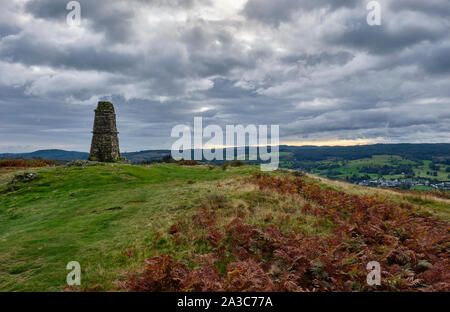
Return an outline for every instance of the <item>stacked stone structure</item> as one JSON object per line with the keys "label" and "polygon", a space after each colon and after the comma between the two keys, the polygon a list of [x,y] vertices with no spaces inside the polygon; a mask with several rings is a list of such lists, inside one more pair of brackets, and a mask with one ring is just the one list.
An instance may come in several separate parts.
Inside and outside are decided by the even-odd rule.
{"label": "stacked stone structure", "polygon": [[93,131],[93,135],[89,160],[105,162],[113,162],[121,160],[120,150],[119,147],[118,132],[116,126],[116,116],[113,104],[109,102],[99,102],[96,110],[95,111],[95,117]]}

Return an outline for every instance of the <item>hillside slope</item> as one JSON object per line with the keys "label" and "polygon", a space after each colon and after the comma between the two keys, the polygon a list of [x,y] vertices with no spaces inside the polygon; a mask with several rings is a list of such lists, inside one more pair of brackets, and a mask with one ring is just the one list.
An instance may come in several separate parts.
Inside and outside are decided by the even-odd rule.
{"label": "hillside slope", "polygon": [[[143,166],[109,164],[101,166],[28,169],[38,174],[37,180],[7,185],[17,172],[8,171],[0,176],[0,291],[58,291],[64,289],[67,272],[66,263],[78,260],[82,269],[82,287],[106,290],[235,290],[320,290],[325,291],[348,290],[374,290],[363,283],[367,273],[365,267],[368,261],[377,260],[383,265],[383,285],[378,289],[397,290],[448,290],[448,235],[450,200],[360,187],[309,176],[297,177],[288,172],[278,172],[268,175],[258,175],[258,167],[247,166],[227,169],[203,165],[189,167],[170,164]],[[154,275],[163,268],[168,275]],[[142,271],[148,258],[146,270]]]}

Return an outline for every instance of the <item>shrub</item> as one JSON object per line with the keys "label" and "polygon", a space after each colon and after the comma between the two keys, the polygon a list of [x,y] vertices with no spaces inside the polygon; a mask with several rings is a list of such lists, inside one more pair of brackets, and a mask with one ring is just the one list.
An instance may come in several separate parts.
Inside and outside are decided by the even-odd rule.
{"label": "shrub", "polygon": [[161,160],[164,163],[172,163],[176,162],[172,157],[171,155],[164,155]]}
{"label": "shrub", "polygon": [[224,171],[228,168],[229,164],[227,161],[224,161],[221,166],[222,170]]}
{"label": "shrub", "polygon": [[28,160],[20,159],[3,159],[1,160],[0,161],[0,167],[22,167],[24,168],[29,167],[27,168],[34,167],[39,167],[52,166],[56,165],[56,162],[51,160],[43,159],[32,159]]}
{"label": "shrub", "polygon": [[214,210],[218,209],[225,208],[228,202],[228,198],[223,195],[219,194],[214,194],[210,195],[207,195],[202,204],[202,208],[206,209],[210,209]]}
{"label": "shrub", "polygon": [[246,164],[243,164],[245,163],[239,160],[236,160],[234,161],[230,164],[232,168],[233,167],[240,167]]}
{"label": "shrub", "polygon": [[196,166],[201,164],[198,161],[194,160],[182,160],[178,162],[180,164],[178,165],[185,166]]}

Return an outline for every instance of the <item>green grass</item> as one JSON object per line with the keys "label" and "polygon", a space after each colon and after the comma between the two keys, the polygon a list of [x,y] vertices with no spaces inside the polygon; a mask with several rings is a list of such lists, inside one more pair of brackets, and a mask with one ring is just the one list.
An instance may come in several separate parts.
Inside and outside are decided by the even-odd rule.
{"label": "green grass", "polygon": [[[194,253],[209,253],[212,247],[205,241],[195,240],[202,230],[190,228],[189,219],[210,195],[226,196],[226,208],[218,212],[217,220],[223,227],[234,218],[239,210],[249,213],[249,222],[258,225],[273,223],[286,232],[294,230],[321,235],[330,235],[334,227],[327,219],[302,215],[303,199],[295,199],[285,195],[267,194],[241,180],[259,171],[259,166],[230,167],[224,172],[219,166],[211,170],[205,165],[188,167],[171,164],[162,164],[147,166],[108,164],[103,166],[85,167],[66,167],[30,169],[39,174],[39,178],[33,182],[16,185],[17,189],[11,190],[8,184],[15,172],[0,173],[0,291],[60,291],[66,283],[66,264],[71,261],[79,261],[82,271],[82,287],[94,283],[101,285],[105,290],[116,289],[115,282],[126,277],[126,273],[142,267],[145,259],[160,254],[170,254],[179,260],[191,259]],[[449,220],[449,205],[447,201],[436,202],[429,198],[414,197],[386,192],[386,196],[400,202],[407,201],[423,207],[424,211]],[[168,229],[180,220],[184,220],[189,235],[184,243],[176,245]],[[322,179],[321,187],[345,187],[345,191],[358,193],[367,192],[383,193],[383,190],[366,188]],[[269,216],[273,217],[273,221],[266,221]],[[277,172],[270,174],[281,175],[285,173]]]}
{"label": "green grass", "polygon": [[286,157],[292,155],[292,153],[290,152],[279,152],[279,157]]}
{"label": "green grass", "polygon": [[[71,261],[78,261],[82,268],[82,284],[86,285],[90,282],[98,283],[107,288],[126,270],[142,265],[144,258],[154,255],[157,251],[150,248],[157,233],[164,231],[180,216],[189,212],[216,186],[217,181],[249,175],[258,169],[254,167],[231,168],[226,171],[219,169],[209,170],[206,166],[192,167],[182,167],[175,165],[158,165],[149,167],[121,165],[108,165],[84,168],[48,168],[39,170],[40,178],[30,183],[20,185],[20,190],[4,193],[7,188],[4,182],[0,187],[3,192],[0,196],[0,291],[60,291],[60,286],[64,286],[67,272],[66,264]],[[158,242],[158,252],[175,248],[163,237]],[[133,258],[125,257],[122,251],[133,248],[139,251]],[[194,184],[187,183],[194,180]]]}
{"label": "green grass", "polygon": [[427,174],[427,172],[431,173],[434,171],[429,168],[431,161],[424,161],[424,165],[413,169],[416,176],[431,179],[435,179],[441,181],[449,181],[450,179],[448,178],[449,174],[446,170],[447,165],[440,165],[440,169],[437,171],[437,177],[432,174]]}

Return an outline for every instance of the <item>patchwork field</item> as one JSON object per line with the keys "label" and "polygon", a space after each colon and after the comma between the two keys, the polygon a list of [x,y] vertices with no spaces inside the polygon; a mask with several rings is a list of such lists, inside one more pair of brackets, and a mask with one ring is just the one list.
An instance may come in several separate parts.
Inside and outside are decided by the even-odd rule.
{"label": "patchwork field", "polygon": [[[366,179],[384,179],[388,180],[403,179],[428,180],[432,182],[437,183],[444,181],[450,181],[450,167],[446,161],[414,160],[395,155],[375,155],[369,158],[363,158],[350,160],[336,159],[319,160],[314,162],[308,161],[295,161],[293,156],[285,153],[284,155],[280,155],[281,167],[288,168],[301,169],[325,177],[336,180],[356,182]],[[423,190],[431,190],[431,187],[422,187]]]}

